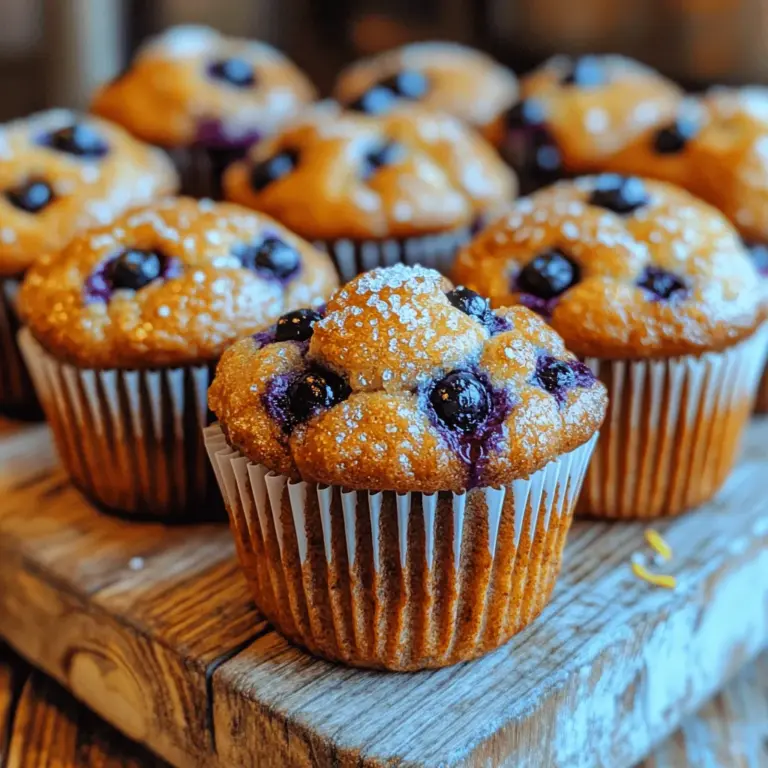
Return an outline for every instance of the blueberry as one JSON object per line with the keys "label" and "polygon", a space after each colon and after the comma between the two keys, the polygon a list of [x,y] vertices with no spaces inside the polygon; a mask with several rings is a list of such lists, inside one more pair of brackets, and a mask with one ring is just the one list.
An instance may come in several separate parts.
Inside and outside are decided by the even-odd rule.
{"label": "blueberry", "polygon": [[79,157],[88,158],[100,158],[107,154],[109,148],[106,142],[96,130],[87,124],[77,123],[51,133],[43,142],[56,150]]}
{"label": "blueberry", "polygon": [[289,415],[294,424],[306,421],[322,409],[330,408],[347,398],[350,393],[350,388],[342,378],[330,371],[318,368],[314,368],[305,373],[292,383],[287,392]]}
{"label": "blueberry", "polygon": [[138,291],[162,275],[167,259],[158,251],[130,248],[125,250],[107,264],[104,276],[108,285],[112,290],[121,289],[127,289]]}
{"label": "blueberry", "polygon": [[578,265],[559,250],[550,250],[538,255],[523,268],[517,278],[517,287],[519,291],[544,299],[552,299],[561,294],[580,280],[580,269]]}
{"label": "blueberry", "polygon": [[689,140],[694,137],[698,129],[698,125],[695,121],[683,118],[679,118],[678,120],[658,130],[655,134],[653,140],[654,150],[660,154],[675,154],[684,150]]}
{"label": "blueberry", "polygon": [[389,90],[396,95],[405,99],[414,100],[418,100],[424,97],[428,91],[429,85],[428,79],[422,72],[415,70],[403,70],[381,81],[378,85]]}
{"label": "blueberry", "polygon": [[589,55],[578,58],[572,63],[569,71],[561,80],[562,85],[568,86],[573,85],[586,88],[598,87],[604,85],[607,81],[605,70],[598,57]]}
{"label": "blueberry", "polygon": [[5,195],[11,204],[20,209],[29,213],[38,213],[49,205],[54,199],[54,194],[52,189],[49,184],[41,180],[31,180],[27,182],[6,191]]}
{"label": "blueberry", "polygon": [[312,336],[314,323],[321,319],[321,315],[315,310],[304,308],[286,314],[280,317],[277,322],[274,340],[278,342],[289,341],[303,341],[308,339]]}
{"label": "blueberry", "polygon": [[507,111],[504,117],[507,126],[513,129],[526,127],[543,125],[546,120],[546,110],[545,106],[541,101],[533,99],[526,99],[518,102]]}
{"label": "blueberry", "polygon": [[595,382],[595,376],[587,366],[576,360],[559,360],[548,354],[541,354],[537,360],[536,370],[533,378],[533,382],[562,402],[565,396],[566,391],[575,387],[589,387]]}
{"label": "blueberry", "polygon": [[636,177],[625,177],[615,174],[604,174],[597,179],[597,184],[589,199],[589,204],[607,209],[621,215],[628,215],[649,202],[649,197],[642,180]]}
{"label": "blueberry", "polygon": [[286,280],[294,275],[300,267],[301,257],[298,251],[290,245],[275,236],[269,236],[259,243],[236,246],[233,253],[240,260],[244,267],[277,279]]}
{"label": "blueberry", "polygon": [[475,376],[468,372],[453,372],[436,383],[429,397],[432,406],[439,420],[450,429],[459,431],[466,434],[471,433],[487,420],[491,407],[491,396],[485,385]]}
{"label": "blueberry", "polygon": [[256,80],[253,66],[249,63],[241,59],[235,58],[229,58],[216,61],[209,66],[209,75],[215,79],[223,81],[238,88],[247,88],[252,86]]}
{"label": "blueberry", "polygon": [[449,301],[453,306],[482,323],[486,324],[491,313],[488,300],[483,298],[477,293],[463,286],[460,286],[446,294]]}
{"label": "blueberry", "polygon": [[654,295],[654,297],[665,300],[682,291],[686,290],[687,286],[680,278],[665,269],[657,267],[648,267],[638,281],[637,285]]}
{"label": "blueberry", "polygon": [[768,247],[765,243],[744,241],[744,244],[750,254],[754,265],[759,273],[762,275],[768,274]]}
{"label": "blueberry", "polygon": [[392,110],[396,103],[397,99],[397,94],[389,88],[381,85],[375,85],[346,106],[348,109],[370,115],[382,115]]}
{"label": "blueberry", "polygon": [[281,152],[257,164],[252,168],[250,176],[250,182],[252,187],[255,191],[260,192],[272,183],[291,173],[298,166],[299,156],[298,151],[289,149]]}
{"label": "blueberry", "polygon": [[377,146],[365,155],[363,159],[362,175],[364,179],[368,179],[381,168],[397,163],[402,159],[405,153],[403,146],[394,142],[388,142]]}

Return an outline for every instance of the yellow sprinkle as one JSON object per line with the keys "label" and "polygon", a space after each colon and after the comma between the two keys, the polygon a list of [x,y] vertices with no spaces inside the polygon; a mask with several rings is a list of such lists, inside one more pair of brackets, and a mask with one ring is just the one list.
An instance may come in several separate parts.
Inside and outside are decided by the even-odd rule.
{"label": "yellow sprinkle", "polygon": [[653,585],[668,589],[675,589],[677,585],[677,581],[675,577],[669,575],[655,574],[647,570],[644,566],[637,562],[633,562],[631,565],[633,572],[636,577]]}
{"label": "yellow sprinkle", "polygon": [[645,532],[645,538],[650,547],[665,560],[669,560],[673,557],[673,552],[671,547],[657,531],[649,527]]}

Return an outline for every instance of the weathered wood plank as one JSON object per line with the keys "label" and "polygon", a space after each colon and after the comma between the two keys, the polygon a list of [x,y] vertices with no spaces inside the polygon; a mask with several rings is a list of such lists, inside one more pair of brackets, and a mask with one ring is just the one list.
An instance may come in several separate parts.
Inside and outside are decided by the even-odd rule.
{"label": "weathered wood plank", "polygon": [[7,768],[138,768],[164,768],[167,764],[116,732],[79,704],[60,687],[38,673],[34,673],[25,686],[18,704],[8,756]]}
{"label": "weathered wood plank", "polygon": [[764,492],[768,460],[768,421],[752,427],[742,461],[717,501],[696,513],[659,526],[676,550],[670,569],[680,580],[677,592],[662,591],[637,580],[630,571],[631,555],[645,549],[642,524],[579,523],[570,535],[564,570],[551,604],[538,622],[499,651],[477,662],[435,672],[401,675],[354,671],[315,660],[293,648],[268,629],[252,605],[235,561],[230,535],[224,526],[181,528],[131,524],[97,514],[57,471],[46,432],[37,427],[0,436],[0,632],[19,652],[52,675],[97,713],[177,766],[430,766],[445,765],[580,768],[633,766],[768,643],[768,497]]}

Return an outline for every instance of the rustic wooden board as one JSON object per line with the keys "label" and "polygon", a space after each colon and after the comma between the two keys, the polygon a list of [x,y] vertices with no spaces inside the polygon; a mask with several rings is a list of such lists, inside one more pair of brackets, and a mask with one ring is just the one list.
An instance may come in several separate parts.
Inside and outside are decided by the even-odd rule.
{"label": "rustic wooden board", "polygon": [[654,588],[631,576],[630,558],[643,549],[643,525],[577,524],[570,537],[564,571],[551,605],[535,625],[495,653],[474,663],[430,673],[396,675],[350,670],[315,660],[289,646],[267,626],[251,604],[236,565],[228,532],[221,527],[173,528],[129,524],[96,514],[79,496],[56,467],[45,427],[0,432],[0,632],[21,654],[56,678],[96,712],[176,766],[369,766],[504,765],[525,767],[631,766],[643,758],[768,643],[768,421],[751,427],[743,460],[716,501],[699,512],[659,526],[676,550],[670,569],[680,580],[675,593]]}

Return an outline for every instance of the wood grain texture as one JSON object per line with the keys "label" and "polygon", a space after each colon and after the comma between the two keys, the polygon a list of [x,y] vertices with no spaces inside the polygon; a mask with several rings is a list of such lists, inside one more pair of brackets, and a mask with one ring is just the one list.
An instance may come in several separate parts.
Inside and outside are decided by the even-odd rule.
{"label": "wood grain texture", "polygon": [[18,651],[51,674],[97,713],[177,766],[444,766],[515,766],[519,768],[623,768],[641,760],[768,643],[768,498],[764,492],[768,460],[768,421],[753,425],[742,461],[716,501],[700,511],[659,526],[676,551],[669,570],[680,580],[675,593],[657,589],[631,576],[631,555],[645,549],[642,524],[577,523],[570,538],[563,572],[552,602],[539,621],[503,648],[481,660],[441,671],[404,675],[356,671],[318,661],[294,649],[268,628],[251,604],[236,565],[228,531],[220,527],[174,528],[130,524],[97,514],[56,469],[46,432],[34,428],[0,438],[0,632]]}

